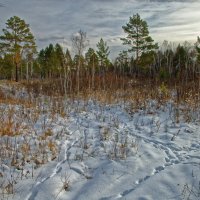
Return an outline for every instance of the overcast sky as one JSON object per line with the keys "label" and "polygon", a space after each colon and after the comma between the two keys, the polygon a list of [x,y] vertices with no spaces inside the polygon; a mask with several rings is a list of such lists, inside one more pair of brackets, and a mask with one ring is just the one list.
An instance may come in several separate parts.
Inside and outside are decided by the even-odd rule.
{"label": "overcast sky", "polygon": [[29,24],[34,35],[39,48],[44,48],[50,43],[61,43],[66,47],[70,48],[71,44],[70,39],[72,34],[81,29],[86,32],[90,42],[90,46],[95,47],[95,44],[100,40],[101,36],[107,43],[111,47],[111,51],[116,54],[120,51],[121,45],[120,37],[125,36],[121,27],[127,23],[131,15],[138,13],[146,20],[149,26],[150,34],[156,42],[162,42],[163,40],[176,41],[182,42],[186,40],[188,41],[195,42],[198,35],[200,35],[200,0],[0,0],[0,32],[5,26],[6,20],[12,16],[16,15],[25,20]]}

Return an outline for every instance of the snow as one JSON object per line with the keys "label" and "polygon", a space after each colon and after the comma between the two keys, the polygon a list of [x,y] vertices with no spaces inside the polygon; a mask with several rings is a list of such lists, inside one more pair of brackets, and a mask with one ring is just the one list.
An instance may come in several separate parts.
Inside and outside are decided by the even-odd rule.
{"label": "snow", "polygon": [[[79,101],[74,102],[70,101],[66,103],[67,116],[62,117],[58,114],[53,117],[47,112],[39,115],[35,121],[26,119],[23,123],[32,127],[28,135],[24,128],[24,136],[16,136],[18,146],[26,140],[30,141],[32,151],[37,153],[37,148],[41,147],[38,138],[42,136],[43,132],[51,129],[52,133],[46,137],[47,143],[51,141],[55,142],[57,155],[55,159],[50,159],[53,154],[50,150],[45,149],[47,153],[46,161],[42,164],[37,165],[30,162],[25,163],[24,168],[24,174],[26,170],[30,172],[33,164],[35,166],[33,178],[30,174],[20,178],[21,171],[9,166],[8,160],[0,163],[0,173],[4,175],[0,178],[0,184],[12,179],[11,174],[15,177],[14,194],[6,194],[0,196],[0,199],[33,200],[57,199],[62,200],[112,200],[116,199],[137,200],[174,199],[200,199],[200,128],[198,118],[193,117],[191,122],[186,122],[181,115],[178,123],[176,120],[176,112],[175,105],[169,102],[165,105],[158,107],[156,102],[149,102],[148,107],[137,111],[137,112],[132,111],[129,104],[120,104],[107,105],[91,100],[87,102]],[[16,113],[20,110],[20,106],[14,106],[15,112],[15,120],[20,116]],[[2,145],[6,135],[0,138]],[[42,160],[42,155],[37,155],[38,160]],[[45,129],[43,126],[45,120]],[[34,112],[32,116],[34,119]]]}

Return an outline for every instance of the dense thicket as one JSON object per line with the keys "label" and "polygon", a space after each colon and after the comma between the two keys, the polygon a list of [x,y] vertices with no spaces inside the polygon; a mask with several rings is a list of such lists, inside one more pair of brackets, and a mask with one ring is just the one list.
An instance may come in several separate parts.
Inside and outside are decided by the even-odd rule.
{"label": "dense thicket", "polygon": [[[200,38],[198,37],[197,41],[194,45],[187,42],[177,45],[168,41],[164,41],[159,47],[149,35],[148,27],[146,21],[142,20],[138,14],[131,16],[127,25],[122,27],[127,35],[125,38],[122,38],[124,44],[129,46],[129,50],[120,52],[113,62],[109,59],[110,50],[106,42],[101,38],[97,44],[95,50],[88,45],[88,39],[86,33],[81,30],[71,38],[74,57],[69,50],[63,49],[60,44],[50,44],[45,48],[40,50],[35,55],[35,47],[34,38],[30,31],[29,26],[24,21],[17,17],[14,17],[8,20],[7,25],[8,30],[4,29],[4,34],[0,38],[0,46],[1,50],[0,59],[0,79],[14,79],[18,80],[18,72],[21,80],[27,79],[52,80],[58,85],[60,85],[59,89],[62,94],[69,92],[78,92],[87,89],[105,89],[111,87],[125,87],[124,80],[137,78],[141,79],[146,79],[163,82],[164,81],[171,83],[181,83],[185,85],[191,81],[195,81],[199,78],[200,68]],[[17,35],[12,25],[16,23],[18,21],[18,33]],[[25,31],[22,39],[20,30]]]}

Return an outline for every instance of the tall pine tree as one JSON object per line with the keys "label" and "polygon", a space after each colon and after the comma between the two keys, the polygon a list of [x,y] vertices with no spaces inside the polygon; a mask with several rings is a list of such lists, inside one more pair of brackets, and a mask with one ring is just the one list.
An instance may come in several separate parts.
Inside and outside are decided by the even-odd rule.
{"label": "tall pine tree", "polygon": [[35,40],[33,35],[30,30],[29,25],[25,23],[25,21],[16,16],[14,16],[7,20],[6,24],[6,28],[2,30],[4,34],[0,36],[0,48],[4,54],[12,54],[14,59],[15,69],[15,79],[17,82],[19,78],[18,75],[18,70],[22,57],[25,52],[28,52],[30,55],[30,52],[35,52],[36,50]]}
{"label": "tall pine tree", "polygon": [[195,45],[196,46],[197,56],[197,61],[199,65],[200,63],[200,37],[197,37],[197,41]]}
{"label": "tall pine tree", "polygon": [[101,38],[99,42],[98,41],[97,46],[98,50],[96,52],[100,62],[101,67],[106,67],[110,62],[108,58],[109,54],[110,54],[109,47],[108,47],[106,42],[103,42],[105,41]]}
{"label": "tall pine tree", "polygon": [[136,55],[136,61],[138,64],[139,59],[142,54],[143,53],[147,53],[158,48],[158,45],[154,43],[154,41],[149,35],[148,27],[147,22],[141,19],[139,14],[138,14],[131,16],[128,23],[124,26],[122,26],[122,27],[124,31],[127,35],[125,38],[121,38],[121,41],[122,39],[124,45],[128,45],[132,48],[129,49],[129,52],[134,52]]}

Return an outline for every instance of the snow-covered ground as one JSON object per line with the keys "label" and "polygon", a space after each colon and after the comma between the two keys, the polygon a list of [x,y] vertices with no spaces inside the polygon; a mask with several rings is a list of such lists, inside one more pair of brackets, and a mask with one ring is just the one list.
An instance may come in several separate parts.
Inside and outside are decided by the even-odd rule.
{"label": "snow-covered ground", "polygon": [[[177,114],[177,110],[173,103],[169,103],[158,107],[157,103],[150,100],[148,106],[144,109],[133,111],[130,104],[121,104],[105,105],[91,100],[87,102],[75,102],[67,101],[66,108],[67,115],[63,116],[59,114],[50,115],[46,112],[40,112],[39,116],[26,117],[19,130],[23,130],[24,134],[19,134],[10,140],[18,146],[22,145],[24,151],[32,152],[32,155],[19,154],[16,160],[22,160],[25,162],[17,167],[9,163],[8,159],[1,158],[0,169],[0,186],[1,190],[0,199],[33,200],[49,200],[53,199],[68,200],[104,200],[123,199],[129,200],[182,199],[200,199],[200,123],[197,117],[199,113],[192,113],[191,120],[187,123],[181,113]],[[9,192],[5,188],[8,184],[14,182],[14,194],[6,194]],[[21,116],[17,113],[22,108],[14,106],[16,120]],[[8,136],[1,136],[0,145],[5,145]],[[30,147],[25,146],[27,140]],[[23,115],[27,114],[24,110]]]}

